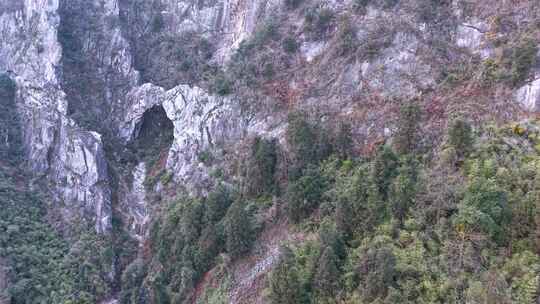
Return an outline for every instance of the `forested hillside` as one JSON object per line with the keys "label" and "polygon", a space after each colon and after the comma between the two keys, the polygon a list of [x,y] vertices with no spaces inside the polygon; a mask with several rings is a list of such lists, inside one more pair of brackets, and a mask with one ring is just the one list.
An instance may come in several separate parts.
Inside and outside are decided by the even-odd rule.
{"label": "forested hillside", "polygon": [[540,11],[538,0],[0,0],[0,304],[388,304],[392,303],[519,304],[540,303]]}
{"label": "forested hillside", "polygon": [[291,232],[303,238],[282,242],[278,261],[263,286],[265,303],[532,303],[536,301],[538,286],[538,229],[540,128],[534,120],[502,126],[488,125],[474,129],[466,119],[458,117],[451,121],[440,143],[435,146],[421,140],[422,130],[417,118],[423,113],[420,107],[407,105],[402,108],[397,132],[392,142],[380,145],[371,156],[357,157],[347,144],[350,140],[347,125],[342,125],[335,136],[326,137],[328,131],[300,114],[291,116],[287,133],[293,160],[289,165],[287,179],[281,181],[275,173],[279,146],[256,138],[249,158],[248,185],[233,185],[232,190],[219,189],[202,198],[182,195],[169,205],[151,231],[149,269],[142,260],[123,283],[130,292],[125,301],[130,304],[138,297],[141,286],[157,293],[156,303],[181,303],[189,300],[200,287],[198,283],[210,269],[214,280],[204,287],[207,294],[199,303],[228,303],[228,290],[233,290],[238,281],[231,281],[229,271],[251,251],[253,242],[263,229],[269,229],[285,218]]}

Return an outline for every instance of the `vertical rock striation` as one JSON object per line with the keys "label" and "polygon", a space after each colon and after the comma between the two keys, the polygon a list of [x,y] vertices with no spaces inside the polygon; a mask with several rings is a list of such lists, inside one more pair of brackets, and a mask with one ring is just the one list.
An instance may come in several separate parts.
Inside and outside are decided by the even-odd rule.
{"label": "vertical rock striation", "polygon": [[108,186],[107,165],[103,155],[102,142],[100,134],[82,129],[67,115],[68,102],[57,77],[57,71],[63,52],[57,38],[57,29],[60,21],[57,12],[59,4],[58,0],[28,0],[24,1],[10,0],[0,11],[0,28],[3,33],[0,46],[0,70],[7,71],[16,82],[17,86],[16,98],[18,109],[24,125],[23,130],[25,150],[31,170],[38,176],[45,177],[51,184],[51,189],[67,220],[82,216],[91,220],[98,232],[104,232],[111,228],[111,192]]}
{"label": "vertical rock striation", "polygon": [[[427,23],[418,21],[410,10],[392,11],[369,6],[364,16],[356,16],[355,36],[360,41],[359,50],[368,46],[375,48],[363,55],[357,51],[350,59],[337,64],[333,41],[310,41],[303,32],[303,15],[286,11],[279,0],[154,1],[138,0],[5,0],[0,5],[0,70],[8,73],[16,81],[18,110],[24,122],[24,144],[30,167],[35,174],[46,179],[56,200],[67,218],[83,216],[94,222],[98,232],[107,231],[111,225],[113,192],[108,164],[113,156],[137,136],[136,127],[146,111],[157,105],[161,105],[174,126],[174,140],[168,152],[166,166],[176,180],[193,186],[206,176],[196,156],[203,150],[243,138],[248,133],[260,134],[271,131],[263,118],[246,115],[236,98],[212,96],[196,85],[197,79],[179,70],[185,62],[186,53],[178,52],[185,42],[196,41],[197,63],[208,62],[222,68],[241,41],[249,37],[266,20],[280,14],[299,18],[288,23],[301,45],[298,61],[307,66],[314,65],[312,71],[325,81],[319,81],[321,94],[306,97],[312,104],[323,104],[322,100],[329,101],[329,107],[348,109],[352,98],[374,92],[384,97],[413,96],[434,86],[441,71],[434,69],[429,56],[424,56],[432,41]],[[492,50],[486,44],[487,21],[479,17],[463,17],[459,11],[442,21],[451,20],[443,40],[484,59],[492,55]],[[515,98],[531,110],[536,110],[540,92],[538,79],[515,91]],[[336,21],[350,11],[352,1],[328,1],[324,4],[336,13]],[[139,223],[144,218],[139,211],[145,210],[146,198],[140,196],[130,216]],[[379,37],[382,30],[390,32],[379,44],[371,46],[373,36]],[[141,176],[140,161],[124,176]],[[284,125],[276,119],[275,130]],[[464,19],[453,25],[454,18]],[[122,202],[131,201],[120,196]]]}

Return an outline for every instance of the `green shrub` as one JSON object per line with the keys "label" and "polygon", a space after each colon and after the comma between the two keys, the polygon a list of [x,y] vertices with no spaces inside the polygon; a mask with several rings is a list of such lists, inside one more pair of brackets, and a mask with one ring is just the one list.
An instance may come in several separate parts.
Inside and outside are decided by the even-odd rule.
{"label": "green shrub", "polygon": [[398,169],[398,173],[390,189],[389,198],[392,208],[393,217],[397,220],[398,224],[402,227],[406,216],[409,210],[414,204],[416,197],[417,188],[418,164],[414,158],[406,155],[401,161],[401,165]]}
{"label": "green shrub", "polygon": [[209,166],[213,163],[214,159],[214,156],[210,150],[203,150],[198,153],[198,161],[202,163],[207,166]]}
{"label": "green shrub", "polygon": [[288,124],[286,132],[286,138],[292,153],[293,163],[292,171],[290,176],[294,178],[299,173],[309,164],[315,164],[325,159],[332,154],[333,150],[332,140],[328,134],[328,129],[316,123],[309,121],[306,114],[301,112],[294,112],[289,114],[288,119]]}
{"label": "green shrub", "polygon": [[292,10],[297,8],[305,1],[303,0],[285,0],[284,3],[286,8],[290,10]]}
{"label": "green shrub", "polygon": [[287,141],[294,158],[299,167],[303,167],[310,163],[315,163],[317,160],[317,134],[315,129],[307,119],[304,113],[291,113],[288,118],[288,123],[286,135]]}
{"label": "green shrub", "polygon": [[121,278],[121,286],[120,302],[126,304],[131,303],[144,302],[149,300],[148,295],[140,291],[144,291],[144,287],[142,285],[145,277],[147,273],[147,268],[143,260],[137,259],[130,264],[123,272]]}
{"label": "green shrub", "polygon": [[338,35],[339,41],[338,47],[340,55],[343,56],[352,53],[357,49],[359,42],[357,36],[357,29],[347,17],[340,24],[338,30]]}
{"label": "green shrub", "polygon": [[0,146],[0,158],[13,164],[17,164],[22,158],[22,151],[23,147],[22,142],[22,137],[21,126],[15,103],[16,83],[6,74],[0,74],[0,136],[2,143]]}
{"label": "green shrub", "polygon": [[214,224],[221,220],[225,215],[227,211],[233,202],[233,193],[231,193],[231,190],[222,185],[220,185],[214,190],[210,192],[204,201],[205,211],[205,217],[206,223],[210,223]]}
{"label": "green shrub", "polygon": [[418,2],[416,14],[420,22],[426,23],[440,20],[441,16],[441,10],[442,8],[451,4],[451,1],[447,0],[421,0]]}
{"label": "green shrub", "polygon": [[420,139],[420,128],[421,110],[419,106],[414,103],[409,103],[402,106],[400,110],[400,114],[397,123],[397,129],[394,138],[394,145],[397,152],[402,154],[413,153],[418,146],[418,143]]}
{"label": "green shrub", "polygon": [[282,45],[282,47],[284,51],[290,54],[296,53],[300,47],[298,42],[297,41],[294,37],[287,37],[283,40]]}
{"label": "green shrub", "polygon": [[531,68],[535,65],[537,58],[538,48],[537,44],[534,40],[525,38],[512,50],[511,61],[512,62],[511,69],[511,82],[513,86],[517,86],[528,78],[530,74]]}
{"label": "green shrub", "polygon": [[268,42],[278,40],[280,35],[278,26],[273,19],[268,19],[260,25],[258,27],[255,31],[249,42],[252,46],[252,48],[259,49],[265,46]]}
{"label": "green shrub", "polygon": [[364,12],[369,4],[371,4],[372,0],[354,0],[353,3],[353,9],[360,12]]}
{"label": "green shrub", "polygon": [[306,292],[301,280],[296,264],[294,252],[289,247],[283,246],[280,250],[280,256],[276,266],[275,266],[270,274],[268,281],[268,286],[266,294],[266,299],[272,304],[296,304],[309,303]]}
{"label": "green shrub", "polygon": [[362,252],[356,267],[356,271],[360,280],[359,290],[363,297],[369,302],[370,302],[377,298],[385,298],[393,285],[398,273],[396,268],[397,260],[391,246],[387,245],[375,245],[365,248],[361,248]]}
{"label": "green shrub", "polygon": [[448,133],[448,142],[456,151],[460,157],[467,155],[471,151],[473,142],[472,132],[472,128],[469,123],[462,119],[455,119],[451,124]]}
{"label": "green shrub", "polygon": [[227,78],[236,85],[242,87],[251,89],[255,86],[259,85],[262,81],[272,77],[274,74],[275,69],[274,65],[275,57],[267,51],[267,46],[280,40],[280,34],[274,20],[267,20],[256,28],[255,33],[247,40],[242,41],[236,51],[235,51],[227,65]]}
{"label": "green shrub", "polygon": [[305,30],[313,40],[319,40],[323,39],[326,34],[329,30],[331,26],[334,19],[334,13],[331,9],[327,8],[316,7],[308,10],[305,16]]}
{"label": "green shrub", "polygon": [[474,163],[463,201],[459,204],[459,211],[454,220],[454,224],[457,230],[464,233],[473,233],[478,232],[487,234],[500,244],[505,241],[507,226],[511,219],[511,210],[508,201],[508,194],[496,184],[489,162]]}
{"label": "green shrub", "polygon": [[378,4],[379,5],[384,9],[390,9],[394,7],[398,4],[400,0],[377,0]]}
{"label": "green shrub", "polygon": [[342,122],[338,124],[338,128],[336,136],[334,142],[334,147],[335,151],[341,159],[346,159],[352,157],[353,151],[353,143],[351,125],[346,122]]}
{"label": "green shrub", "polygon": [[151,28],[152,32],[157,33],[161,32],[164,29],[165,25],[164,19],[161,13],[157,13],[152,19]]}
{"label": "green shrub", "polygon": [[248,162],[247,176],[246,178],[248,182],[248,192],[253,195],[271,194],[275,193],[276,187],[276,182],[275,178],[277,162],[277,140],[268,140],[257,137],[254,141],[252,147],[250,158]]}
{"label": "green shrub", "polygon": [[225,96],[231,94],[233,90],[233,84],[231,80],[223,73],[218,73],[212,78],[212,82],[210,85],[210,91],[220,96]]}
{"label": "green shrub", "polygon": [[482,79],[485,84],[492,84],[497,82],[505,77],[505,73],[504,69],[499,62],[494,61],[496,60],[491,59],[487,59],[483,62],[482,67]]}
{"label": "green shrub", "polygon": [[293,222],[297,223],[308,216],[314,209],[318,207],[325,189],[325,182],[323,177],[322,177],[318,168],[310,165],[305,172],[305,174],[295,181],[289,183],[287,194],[288,201],[286,207],[288,218]]}
{"label": "green shrub", "polygon": [[167,185],[171,180],[172,182],[173,174],[173,173],[169,171],[168,171],[161,175],[160,180],[160,181],[163,185]]}
{"label": "green shrub", "polygon": [[339,281],[340,276],[340,272],[338,268],[338,259],[334,251],[331,247],[326,247],[322,252],[314,279],[314,285],[317,297],[323,300],[333,299],[336,295],[340,285],[341,285]]}
{"label": "green shrub", "polygon": [[534,39],[527,38],[519,38],[518,42],[510,43],[504,48],[505,56],[502,60],[485,59],[482,68],[482,78],[485,83],[489,85],[500,81],[504,81],[515,88],[520,85],[530,77],[531,69],[537,63],[538,46]]}
{"label": "green shrub", "polygon": [[226,247],[227,251],[232,258],[235,259],[247,253],[251,248],[255,235],[251,215],[245,210],[245,204],[241,201],[236,201],[228,211],[225,220],[225,225]]}
{"label": "green shrub", "polygon": [[393,183],[393,179],[398,175],[399,160],[397,156],[389,146],[384,145],[378,149],[375,159],[373,163],[373,167],[372,171],[373,179],[375,183],[379,193],[385,201],[390,190],[390,185]]}
{"label": "green shrub", "polygon": [[159,283],[152,286],[153,296],[162,298],[165,304],[169,300],[183,302],[191,296],[196,284],[203,274],[215,265],[217,256],[221,253],[228,252],[232,258],[237,258],[248,252],[255,237],[255,230],[253,224],[253,215],[245,209],[245,204],[241,201],[233,202],[236,194],[224,186],[219,186],[218,188],[210,192],[206,198],[196,198],[185,196],[180,196],[165,209],[162,218],[155,219],[150,232],[150,247],[157,262],[167,266],[159,274]]}

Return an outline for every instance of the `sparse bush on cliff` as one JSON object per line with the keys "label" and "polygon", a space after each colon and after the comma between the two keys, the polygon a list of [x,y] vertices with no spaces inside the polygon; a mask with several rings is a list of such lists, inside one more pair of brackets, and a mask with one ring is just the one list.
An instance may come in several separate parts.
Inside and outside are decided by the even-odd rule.
{"label": "sparse bush on cliff", "polygon": [[0,146],[0,158],[5,161],[15,164],[22,160],[22,138],[21,125],[15,101],[16,85],[14,81],[6,74],[0,74],[0,142],[3,142]]}
{"label": "sparse bush on cliff", "polygon": [[344,18],[340,23],[338,29],[338,44],[339,42],[338,49],[339,55],[344,56],[355,52],[358,46],[359,42],[357,35],[357,28],[353,25],[351,20],[348,18]]}
{"label": "sparse bush on cliff", "polygon": [[285,37],[282,43],[282,47],[284,51],[290,54],[296,53],[300,47],[298,42],[297,41],[294,37]]}
{"label": "sparse bush on cliff", "polygon": [[299,112],[289,113],[288,120],[288,125],[286,133],[286,137],[290,148],[291,156],[294,170],[301,170],[309,164],[315,164],[326,158],[332,153],[334,148],[329,134],[327,134],[330,130],[319,122],[314,122],[310,121],[305,113]]}
{"label": "sparse bush on cliff", "polygon": [[460,118],[453,120],[450,126],[448,133],[448,142],[456,151],[460,157],[467,155],[472,149],[473,140],[472,131],[471,125],[466,121]]}
{"label": "sparse bush on cliff", "polygon": [[284,3],[287,9],[291,9],[290,10],[298,8],[304,1],[305,0],[285,0]]}
{"label": "sparse bush on cliff", "polygon": [[248,183],[248,192],[253,195],[273,194],[276,193],[276,177],[275,179],[278,156],[277,153],[277,140],[269,140],[257,137],[253,143],[250,158],[248,162],[247,175],[246,179]]}
{"label": "sparse bush on cliff", "polygon": [[232,204],[227,213],[224,224],[225,232],[225,241],[227,253],[234,259],[238,258],[247,253],[251,248],[255,235],[253,227],[252,218],[246,209],[245,202],[238,200]]}
{"label": "sparse bush on cliff", "polygon": [[531,39],[524,38],[513,50],[511,57],[511,82],[513,86],[517,86],[527,79],[530,75],[531,68],[534,66],[537,60],[538,46],[537,42]]}
{"label": "sparse bush on cliff", "polygon": [[288,201],[286,207],[288,216],[291,221],[296,223],[307,217],[320,204],[325,187],[325,181],[318,168],[314,166],[309,166],[303,175],[295,181],[289,183],[289,186],[287,192],[287,197]]}
{"label": "sparse bush on cliff", "polygon": [[335,17],[334,13],[331,9],[323,7],[313,7],[306,12],[304,21],[305,25],[305,30],[309,35],[311,39],[316,40],[320,40],[324,38],[328,32],[330,28]]}
{"label": "sparse bush on cliff", "polygon": [[400,110],[396,128],[396,133],[394,137],[394,146],[396,151],[401,154],[413,153],[415,149],[419,146],[420,134],[420,128],[421,110],[419,106],[414,103],[410,103],[402,106]]}

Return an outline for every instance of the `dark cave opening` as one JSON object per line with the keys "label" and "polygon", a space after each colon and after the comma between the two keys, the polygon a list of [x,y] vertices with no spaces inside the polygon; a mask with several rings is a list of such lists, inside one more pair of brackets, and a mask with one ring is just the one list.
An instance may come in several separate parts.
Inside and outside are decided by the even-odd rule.
{"label": "dark cave opening", "polygon": [[164,109],[160,104],[151,108],[144,113],[141,120],[138,124],[135,130],[135,138],[133,142],[133,146],[140,161],[145,161],[151,164],[156,161],[160,154],[164,151],[169,149],[173,142],[174,126],[171,120],[168,118]]}

